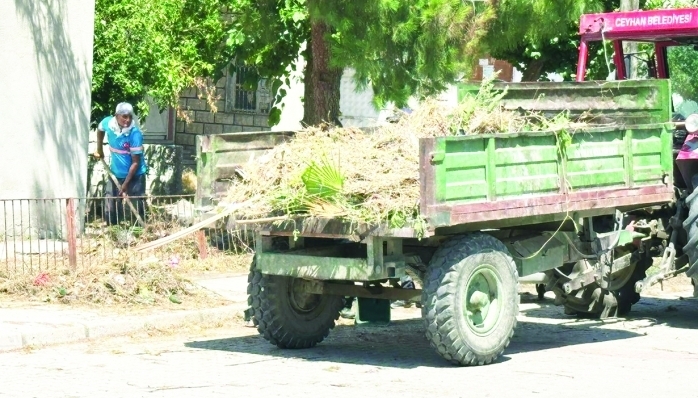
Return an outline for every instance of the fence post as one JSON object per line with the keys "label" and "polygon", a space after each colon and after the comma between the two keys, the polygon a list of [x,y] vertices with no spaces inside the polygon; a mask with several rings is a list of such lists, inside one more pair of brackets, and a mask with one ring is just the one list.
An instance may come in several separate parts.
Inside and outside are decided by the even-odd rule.
{"label": "fence post", "polygon": [[75,200],[76,199],[72,198],[67,199],[66,216],[67,235],[68,247],[69,263],[71,268],[74,269],[77,267],[77,244],[75,214]]}
{"label": "fence post", "polygon": [[208,254],[208,249],[207,247],[205,234],[203,230],[198,230],[196,233],[196,239],[199,251],[199,258],[202,260],[206,259]]}

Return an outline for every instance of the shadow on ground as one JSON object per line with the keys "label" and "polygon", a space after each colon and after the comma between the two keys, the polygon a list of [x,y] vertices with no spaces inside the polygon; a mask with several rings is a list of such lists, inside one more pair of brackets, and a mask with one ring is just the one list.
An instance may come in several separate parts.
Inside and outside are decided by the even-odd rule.
{"label": "shadow on ground", "polygon": [[[319,361],[348,364],[364,364],[382,367],[402,368],[409,369],[419,367],[452,367],[449,363],[436,354],[424,337],[422,319],[397,320],[387,327],[361,327],[341,325],[336,327],[325,341],[314,348],[305,350],[284,350],[271,345],[258,335],[231,338],[188,342],[184,345],[190,348],[213,350],[269,356],[286,359],[290,358],[311,361]],[[598,328],[602,323],[594,322],[575,325],[557,325],[525,320],[519,323],[516,334],[506,352],[497,362],[501,363],[510,360],[509,355],[525,352],[553,349],[566,346],[625,339],[641,336],[642,334],[624,330],[611,330]]]}
{"label": "shadow on ground", "polygon": [[[690,298],[672,298],[642,297],[639,302],[632,306],[632,311],[625,317],[603,321],[595,320],[600,324],[612,324],[620,322],[637,321],[646,320],[648,325],[664,325],[669,327],[687,329],[698,329],[698,299]],[[553,305],[553,300],[547,297],[540,302],[534,295],[523,293],[520,302],[528,304],[536,304],[535,308],[522,309],[521,314],[531,318],[546,319],[554,319],[563,326],[580,322],[587,322],[591,320],[583,320],[573,316],[565,315],[562,307]],[[559,320],[565,320],[561,324]]]}

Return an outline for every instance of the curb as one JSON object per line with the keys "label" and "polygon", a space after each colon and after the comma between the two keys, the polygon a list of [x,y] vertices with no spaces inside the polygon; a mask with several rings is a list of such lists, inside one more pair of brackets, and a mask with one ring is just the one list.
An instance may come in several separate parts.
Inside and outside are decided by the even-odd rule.
{"label": "curb", "polygon": [[123,335],[153,328],[158,329],[196,323],[224,322],[231,321],[242,313],[244,307],[239,304],[201,310],[194,310],[165,314],[142,316],[138,317],[132,316],[127,319],[123,319],[111,321],[101,321],[84,324],[79,323],[55,328],[50,328],[29,332],[13,332],[6,334],[0,332],[0,352],[14,351],[29,347],[46,346],[84,341],[93,339]]}

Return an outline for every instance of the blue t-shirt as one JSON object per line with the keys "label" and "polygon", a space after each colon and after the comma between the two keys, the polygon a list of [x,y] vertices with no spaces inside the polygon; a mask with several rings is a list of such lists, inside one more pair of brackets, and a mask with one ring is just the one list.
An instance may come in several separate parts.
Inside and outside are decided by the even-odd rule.
{"label": "blue t-shirt", "polygon": [[98,129],[105,132],[111,154],[110,168],[113,174],[118,178],[125,178],[128,174],[129,169],[132,163],[131,154],[141,154],[140,165],[133,176],[138,176],[147,172],[147,168],[143,154],[143,133],[133,122],[131,127],[123,128],[120,127],[112,115],[103,119],[99,124]]}

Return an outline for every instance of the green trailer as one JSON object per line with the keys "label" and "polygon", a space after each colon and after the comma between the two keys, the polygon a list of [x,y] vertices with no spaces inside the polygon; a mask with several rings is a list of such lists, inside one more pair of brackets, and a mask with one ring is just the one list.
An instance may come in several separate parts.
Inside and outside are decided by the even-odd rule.
{"label": "green trailer", "polygon": [[[556,131],[513,134],[469,135],[420,139],[420,208],[428,227],[391,229],[381,225],[351,224],[339,219],[299,218],[256,229],[256,253],[249,277],[249,300],[253,321],[265,339],[282,348],[309,348],[322,341],[334,326],[346,297],[359,297],[357,324],[389,321],[390,300],[408,300],[421,304],[427,340],[442,357],[457,365],[489,364],[502,354],[514,332],[518,312],[520,283],[535,283],[541,292],[552,291],[567,313],[604,317],[626,314],[646,286],[676,273],[675,234],[671,234],[672,217],[678,212],[673,181],[673,147],[669,80],[528,84],[506,84],[507,94],[502,105],[513,110],[534,110],[554,114],[563,110],[588,121],[588,127],[577,131]],[[408,272],[420,278],[419,289],[401,289],[396,282]],[[646,276],[653,256],[664,256],[662,275]],[[217,163],[211,154],[209,164]]]}

